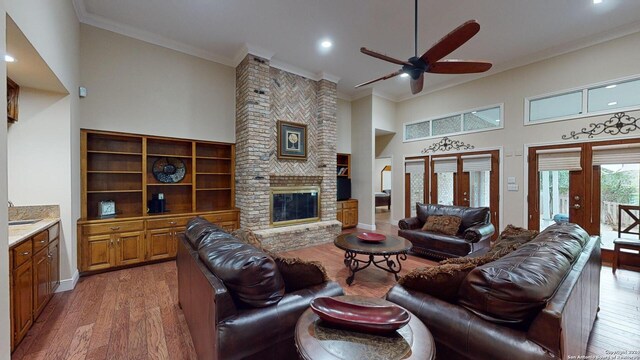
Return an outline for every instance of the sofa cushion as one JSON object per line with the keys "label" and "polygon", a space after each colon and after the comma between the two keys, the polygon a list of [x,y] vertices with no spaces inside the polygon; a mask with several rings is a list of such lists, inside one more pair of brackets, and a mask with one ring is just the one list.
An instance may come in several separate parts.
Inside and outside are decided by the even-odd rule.
{"label": "sofa cushion", "polygon": [[492,245],[490,251],[500,251],[506,248],[510,248],[514,250],[523,244],[527,243],[533,239],[537,236],[539,232],[535,230],[530,230],[515,226],[511,225],[507,225],[498,238]]}
{"label": "sofa cushion", "polygon": [[553,294],[571,268],[571,264],[564,254],[551,247],[546,246],[545,243],[529,243],[497,260],[475,268],[468,275],[459,287],[459,301],[461,305],[487,320],[499,323],[511,323],[515,324],[528,323],[539,311]]}
{"label": "sofa cushion", "polygon": [[299,258],[289,258],[276,255],[272,255],[273,258],[285,282],[285,289],[287,293],[294,292],[298,290],[324,283],[330,280],[325,269],[320,262],[312,261],[306,261]]}
{"label": "sofa cushion", "polygon": [[193,249],[198,249],[200,243],[205,237],[211,233],[216,232],[220,232],[224,233],[223,229],[214,224],[213,224],[201,217],[195,217],[190,219],[186,226],[185,235]]}
{"label": "sofa cushion", "polygon": [[419,230],[399,230],[398,235],[412,242],[414,248],[422,248],[459,256],[465,256],[471,251],[471,245],[463,239],[455,236],[451,236],[433,232],[430,232]]}
{"label": "sofa cushion", "polygon": [[407,288],[419,291],[449,302],[453,302],[457,298],[458,288],[467,275],[476,265],[468,262],[457,264],[447,264],[429,267],[416,268],[399,279],[398,283]]}
{"label": "sofa cushion", "polygon": [[225,237],[214,237],[215,233],[212,233],[201,242],[198,252],[200,258],[210,271],[223,282],[235,299],[242,303],[255,307],[265,307],[276,303],[283,297],[285,290],[284,282],[274,260],[264,252],[229,235]]}
{"label": "sofa cushion", "polygon": [[456,216],[438,215],[434,215],[428,217],[422,229],[424,231],[430,231],[440,233],[447,235],[456,235],[460,226],[461,218]]}
{"label": "sofa cushion", "polygon": [[469,256],[453,258],[446,259],[439,262],[439,264],[465,264],[469,263],[475,266],[480,266],[490,262],[498,259],[510,253],[516,249],[509,247],[500,249],[499,251],[490,251],[483,255],[473,257]]}

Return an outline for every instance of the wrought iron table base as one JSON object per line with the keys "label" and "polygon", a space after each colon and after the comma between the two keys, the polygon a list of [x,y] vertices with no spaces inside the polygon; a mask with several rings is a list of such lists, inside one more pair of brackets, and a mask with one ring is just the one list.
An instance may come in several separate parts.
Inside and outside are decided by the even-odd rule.
{"label": "wrought iron table base", "polygon": [[[372,254],[368,255],[368,260],[362,260],[356,258],[357,253],[352,251],[347,250],[345,253],[344,265],[350,270],[350,275],[346,280],[346,284],[351,285],[355,277],[355,273],[368,267],[372,264],[376,267],[388,272],[394,274],[396,281],[399,279],[398,273],[402,270],[401,262],[407,259],[407,253],[389,254],[384,254],[376,255]],[[374,256],[382,256],[383,259],[375,261]],[[395,261],[391,258],[395,255]]]}

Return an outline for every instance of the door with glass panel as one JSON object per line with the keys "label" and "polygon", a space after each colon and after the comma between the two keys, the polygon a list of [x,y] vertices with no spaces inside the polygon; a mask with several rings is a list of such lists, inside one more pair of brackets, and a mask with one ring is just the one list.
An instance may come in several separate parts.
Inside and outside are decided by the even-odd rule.
{"label": "door with glass panel", "polygon": [[431,161],[431,203],[446,205],[453,205],[469,207],[490,207],[492,223],[498,230],[499,218],[499,151],[491,151],[449,155],[445,156],[432,156]]}
{"label": "door with glass panel", "polygon": [[425,202],[425,170],[426,162],[422,157],[418,159],[409,159],[405,161],[405,217],[411,217],[416,216],[416,208],[415,206],[416,202],[423,203]]}
{"label": "door with glass panel", "polygon": [[582,162],[583,147],[574,145],[570,147],[564,147],[558,146],[529,148],[529,212],[528,216],[529,228],[541,231],[554,223],[569,222],[576,223],[584,227],[585,200],[585,179]]}

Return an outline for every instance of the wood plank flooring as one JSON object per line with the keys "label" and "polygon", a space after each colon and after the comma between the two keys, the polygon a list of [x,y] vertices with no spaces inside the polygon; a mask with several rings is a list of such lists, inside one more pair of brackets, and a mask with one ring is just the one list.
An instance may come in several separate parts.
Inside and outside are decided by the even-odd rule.
{"label": "wood plank flooring", "polygon": [[[196,359],[192,341],[182,312],[177,305],[177,277],[175,261],[82,277],[73,291],[56,294],[11,357],[15,359]],[[589,342],[588,355],[608,355],[607,352],[640,350],[640,273],[619,269],[614,277],[609,267],[603,267],[601,287],[601,309]],[[357,273],[352,287],[345,284],[348,271],[343,264],[343,252],[330,243],[289,252],[285,255],[323,262],[330,277],[340,283],[348,294],[382,297],[395,282],[393,275],[375,268],[369,268]],[[402,275],[416,267],[435,264],[428,260],[410,255],[402,264]],[[379,224],[379,232],[394,233],[397,228],[388,224]]]}

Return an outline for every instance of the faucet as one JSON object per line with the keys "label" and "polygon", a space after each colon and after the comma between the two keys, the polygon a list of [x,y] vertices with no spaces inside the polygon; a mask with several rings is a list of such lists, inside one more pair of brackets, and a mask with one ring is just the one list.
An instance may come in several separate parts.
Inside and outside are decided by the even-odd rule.
{"label": "faucet", "polygon": [[8,207],[14,207],[14,205],[9,199],[8,203]]}

